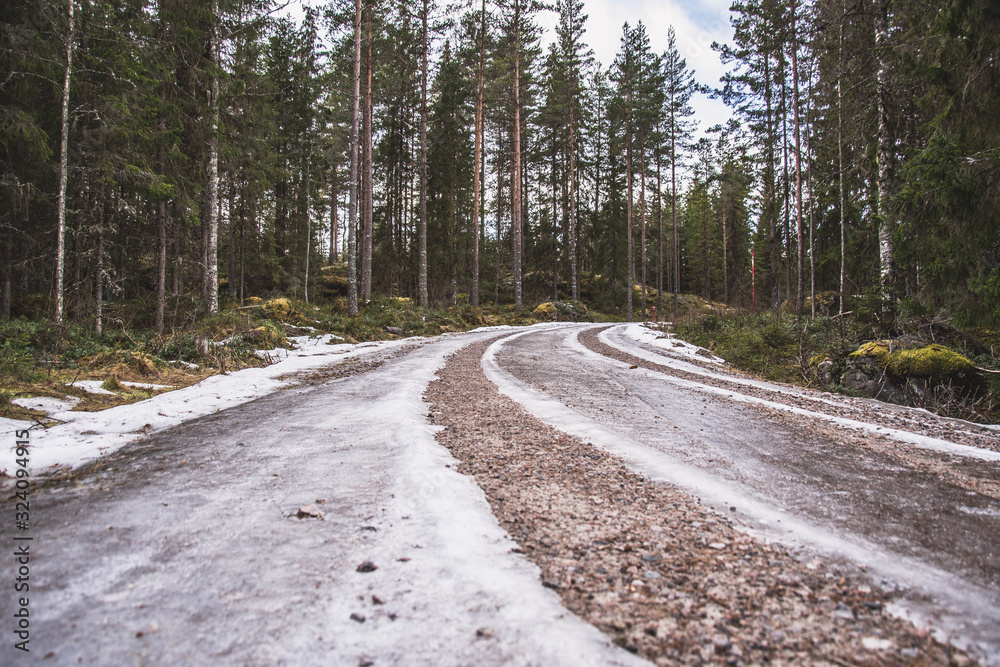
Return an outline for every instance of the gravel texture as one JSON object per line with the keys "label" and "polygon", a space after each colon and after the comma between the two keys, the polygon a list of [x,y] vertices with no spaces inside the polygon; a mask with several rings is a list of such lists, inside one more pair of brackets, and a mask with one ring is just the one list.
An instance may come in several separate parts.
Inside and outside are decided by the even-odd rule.
{"label": "gravel texture", "polygon": [[443,427],[436,437],[460,462],[459,471],[472,476],[485,493],[497,518],[527,557],[541,569],[542,584],[557,591],[567,608],[608,634],[618,644],[658,664],[792,664],[885,665],[974,664],[965,654],[886,612],[890,594],[877,588],[858,571],[842,572],[817,561],[800,563],[787,549],[748,537],[732,520],[701,506],[695,498],[667,485],[652,482],[626,468],[618,458],[545,425],[496,390],[481,371],[480,360],[488,342],[472,345],[452,357],[426,392],[433,422]]}

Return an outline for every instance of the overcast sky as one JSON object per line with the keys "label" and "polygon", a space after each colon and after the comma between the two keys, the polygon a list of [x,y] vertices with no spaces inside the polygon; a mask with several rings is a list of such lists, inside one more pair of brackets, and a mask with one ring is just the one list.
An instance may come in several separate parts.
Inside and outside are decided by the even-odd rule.
{"label": "overcast sky", "polygon": [[[732,29],[729,20],[730,0],[702,0],[695,2],[680,0],[584,0],[588,20],[584,40],[594,50],[596,58],[606,67],[612,63],[619,47],[623,24],[627,22],[633,26],[641,20],[647,28],[652,50],[660,54],[666,49],[668,27],[674,26],[679,51],[694,71],[699,82],[714,88],[719,87],[719,78],[726,70],[711,47],[712,41],[726,43],[732,39]],[[693,102],[701,132],[713,125],[725,122],[730,116],[730,112],[721,101],[710,100],[700,94]],[[555,13],[543,13],[536,18],[546,30],[545,43],[553,38],[557,17]],[[323,0],[294,0],[289,9],[298,21],[301,17],[301,2],[317,5],[323,4]]]}
{"label": "overcast sky", "polygon": [[[626,21],[633,27],[641,20],[646,27],[652,51],[660,54],[666,49],[668,28],[672,25],[676,32],[678,49],[700,83],[716,88],[720,86],[719,78],[726,70],[711,47],[712,42],[726,43],[732,39],[732,30],[729,20],[730,0],[703,0],[696,2],[677,0],[584,0],[588,21],[584,39],[594,51],[596,57],[605,68],[611,64],[619,48],[623,25]],[[722,102],[699,95],[692,103],[702,131],[713,125],[725,122],[730,116],[729,110]],[[541,17],[539,22],[552,33],[558,17],[552,12]]]}

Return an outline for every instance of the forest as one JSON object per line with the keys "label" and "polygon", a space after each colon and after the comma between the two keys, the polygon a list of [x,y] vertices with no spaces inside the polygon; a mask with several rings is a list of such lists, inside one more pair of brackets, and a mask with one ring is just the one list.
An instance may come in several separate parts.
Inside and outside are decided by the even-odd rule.
{"label": "forest", "polygon": [[[150,329],[170,328],[178,298],[209,314],[251,298],[284,295],[310,302],[326,301],[352,315],[374,295],[407,298],[422,306],[507,304],[519,311],[543,300],[585,300],[593,308],[631,320],[676,311],[678,294],[690,294],[746,311],[780,309],[814,315],[822,293],[833,315],[866,308],[883,319],[941,313],[969,327],[1000,324],[1000,85],[1000,5],[989,0],[736,0],[731,7],[732,43],[712,45],[729,70],[722,82],[703,82],[681,55],[673,26],[625,23],[615,61],[604,69],[587,45],[583,0],[483,0],[450,6],[428,0],[334,2],[305,11],[297,24],[269,0],[8,0],[0,22],[0,317],[29,316],[102,328],[102,312],[112,303],[133,303]],[[690,102],[702,93],[723,99],[734,115],[724,126],[703,127]],[[557,13],[556,34],[542,46],[541,12]],[[650,31],[669,34],[664,53],[650,49]],[[346,284],[333,289],[323,268],[337,267]]]}

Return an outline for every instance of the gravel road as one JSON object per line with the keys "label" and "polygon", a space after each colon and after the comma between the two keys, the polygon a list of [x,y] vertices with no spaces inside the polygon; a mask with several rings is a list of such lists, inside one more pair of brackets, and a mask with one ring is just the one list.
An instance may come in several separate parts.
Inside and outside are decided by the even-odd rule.
{"label": "gravel road", "polygon": [[[686,489],[726,515],[739,519],[750,532],[805,548],[803,559],[817,556],[850,571],[861,565],[875,574],[875,583],[898,591],[898,607],[938,631],[996,661],[1000,644],[1000,602],[997,595],[1000,537],[1000,468],[992,451],[950,443],[958,455],[906,442],[960,428],[990,439],[988,430],[934,418],[925,412],[876,414],[878,404],[847,400],[776,386],[766,397],[766,383],[755,383],[752,391],[732,383],[720,392],[715,378],[699,383],[700,376],[681,377],[667,362],[650,363],[650,349],[626,354],[627,345],[607,346],[597,327],[567,327],[555,330],[523,333],[497,345],[490,357],[506,393],[514,395],[548,423],[588,439],[623,457],[633,470]],[[928,430],[911,429],[902,440],[879,433],[877,425],[887,419],[931,424]],[[848,414],[855,419],[871,416],[875,427],[860,431],[829,421]],[[774,407],[779,403],[801,405],[825,412],[801,414]]]}
{"label": "gravel road", "polygon": [[[149,436],[104,458],[33,487],[31,501],[31,654],[15,652],[11,635],[0,648],[0,664],[465,665],[808,664],[974,664],[968,653],[997,662],[997,463],[787,411],[798,405],[865,420],[865,406],[851,402],[818,407],[830,398],[746,386],[737,374],[715,379],[676,367],[599,326],[558,326],[452,335],[298,377],[298,386]],[[961,424],[929,422],[925,433],[941,440],[951,428],[972,434],[954,446],[967,447],[983,434]],[[909,425],[925,416],[871,414],[875,424]],[[11,619],[18,605],[14,594],[0,595],[0,617]],[[17,534],[13,520],[0,521],[0,539],[9,545]],[[0,511],[14,517],[8,483]],[[5,577],[13,578],[14,556],[0,562]],[[920,628],[899,616],[906,611],[922,622]]]}

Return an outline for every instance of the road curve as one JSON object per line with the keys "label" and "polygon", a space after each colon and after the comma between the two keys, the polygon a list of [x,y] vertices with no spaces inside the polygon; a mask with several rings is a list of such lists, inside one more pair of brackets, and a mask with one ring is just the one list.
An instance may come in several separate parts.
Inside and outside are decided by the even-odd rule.
{"label": "road curve", "polygon": [[[500,389],[549,424],[610,450],[650,477],[680,485],[727,513],[734,512],[752,531],[871,568],[875,576],[907,590],[901,610],[995,662],[1000,656],[1000,467],[993,453],[934,437],[955,427],[946,419],[918,434],[858,422],[858,401],[840,403],[833,397],[777,387],[767,396],[766,383],[753,383],[752,393],[676,370],[688,366],[621,335],[623,326],[599,334],[593,325],[568,325],[560,328],[524,332],[495,343],[484,357],[483,368]],[[922,412],[921,423],[935,421]]]}
{"label": "road curve", "polygon": [[[641,662],[565,610],[554,593],[540,585],[537,568],[512,550],[516,546],[498,525],[476,484],[454,470],[456,461],[434,439],[422,393],[448,354],[494,333],[440,337],[365,373],[326,382],[315,376],[306,384],[160,432],[32,491],[30,569],[30,653],[16,651],[11,627],[18,599],[10,590],[0,596],[0,618],[5,619],[0,664],[177,665],[472,665],[631,665]],[[13,581],[14,501],[1,502],[0,540],[9,547],[0,561],[6,579]],[[325,514],[321,519],[297,517],[299,508],[312,504]]]}

